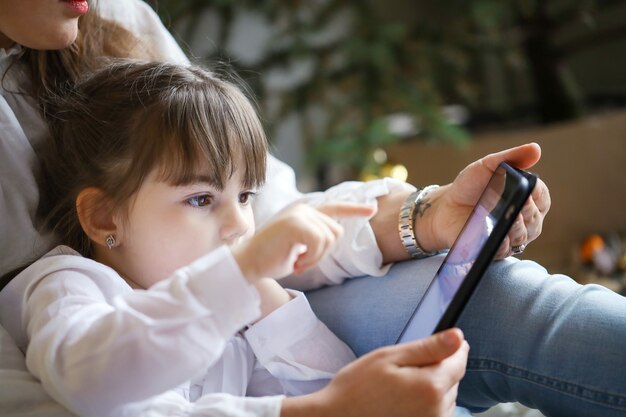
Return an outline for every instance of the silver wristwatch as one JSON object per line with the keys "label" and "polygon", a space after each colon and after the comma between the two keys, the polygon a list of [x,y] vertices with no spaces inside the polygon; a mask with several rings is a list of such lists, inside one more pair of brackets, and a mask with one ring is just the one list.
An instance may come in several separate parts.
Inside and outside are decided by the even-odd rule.
{"label": "silver wristwatch", "polygon": [[429,192],[438,187],[438,185],[432,185],[418,189],[407,197],[404,202],[399,217],[399,233],[401,241],[407,252],[413,259],[420,259],[437,254],[439,252],[426,252],[420,247],[415,236],[414,223],[416,216],[420,209],[423,199]]}

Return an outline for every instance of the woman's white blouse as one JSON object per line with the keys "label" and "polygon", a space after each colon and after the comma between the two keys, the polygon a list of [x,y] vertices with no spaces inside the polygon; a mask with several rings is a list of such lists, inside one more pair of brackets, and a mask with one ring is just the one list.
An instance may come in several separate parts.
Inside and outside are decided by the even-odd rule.
{"label": "woman's white blouse", "polygon": [[[29,371],[41,381],[46,391],[56,400],[79,415],[90,416],[139,415],[154,402],[152,398],[174,388],[182,400],[217,406],[223,401],[247,404],[246,400],[234,400],[228,396],[274,396],[263,400],[252,400],[245,407],[264,408],[262,415],[278,415],[282,395],[298,395],[319,389],[343,366],[355,358],[351,350],[317,319],[303,293],[292,291],[293,299],[256,323],[260,313],[258,292],[243,276],[229,249],[223,246],[175,272],[171,277],[146,290],[134,290],[111,268],[81,256],[68,247],[59,246],[14,278],[0,294],[0,311],[3,325],[13,336],[22,350],[26,350],[26,363]],[[218,398],[201,398],[219,393]]]}

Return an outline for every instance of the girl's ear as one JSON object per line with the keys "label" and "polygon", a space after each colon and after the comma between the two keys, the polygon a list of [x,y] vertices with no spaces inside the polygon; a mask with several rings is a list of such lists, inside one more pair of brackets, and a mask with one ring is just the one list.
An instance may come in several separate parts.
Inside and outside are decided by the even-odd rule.
{"label": "girl's ear", "polygon": [[79,221],[83,230],[90,240],[96,244],[106,246],[108,237],[113,236],[117,244],[119,243],[121,229],[113,210],[113,205],[109,197],[103,190],[94,187],[90,187],[82,190],[78,195],[76,199],[76,208]]}

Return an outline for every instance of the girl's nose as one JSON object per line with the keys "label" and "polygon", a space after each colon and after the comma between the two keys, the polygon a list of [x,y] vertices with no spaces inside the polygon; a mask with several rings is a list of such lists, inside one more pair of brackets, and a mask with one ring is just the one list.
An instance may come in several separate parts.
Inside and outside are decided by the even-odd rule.
{"label": "girl's nose", "polygon": [[222,242],[229,245],[235,243],[236,240],[245,235],[251,227],[250,220],[245,214],[241,207],[238,204],[225,207],[223,215],[221,216],[220,235]]}

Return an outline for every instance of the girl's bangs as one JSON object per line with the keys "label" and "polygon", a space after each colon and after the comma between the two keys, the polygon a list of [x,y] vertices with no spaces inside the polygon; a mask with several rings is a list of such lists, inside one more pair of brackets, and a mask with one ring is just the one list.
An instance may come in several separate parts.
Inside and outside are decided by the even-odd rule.
{"label": "girl's bangs", "polygon": [[210,113],[193,110],[192,114],[176,116],[176,124],[167,123],[167,118],[161,120],[166,123],[156,123],[161,125],[155,133],[160,139],[151,138],[157,155],[153,155],[157,171],[158,178],[173,185],[183,185],[195,182],[200,178],[211,183],[219,189],[223,188],[226,182],[237,168],[243,170],[243,186],[247,188],[259,188],[265,182],[266,158],[266,141],[264,132],[255,114],[238,108],[228,108],[226,112],[214,111]]}
{"label": "girl's bangs", "polygon": [[183,83],[179,82],[175,89],[168,83],[155,96],[149,97],[150,101],[135,115],[131,129],[137,139],[132,142],[133,172],[144,178],[155,169],[159,179],[174,185],[182,185],[197,182],[199,177],[221,189],[236,170],[242,170],[243,186],[247,188],[259,188],[265,180],[267,145],[264,131],[253,107],[243,93],[230,83],[214,78],[203,73]]}

